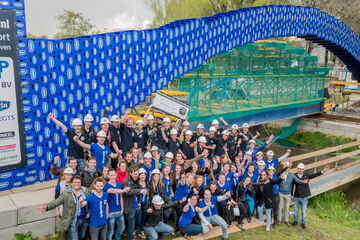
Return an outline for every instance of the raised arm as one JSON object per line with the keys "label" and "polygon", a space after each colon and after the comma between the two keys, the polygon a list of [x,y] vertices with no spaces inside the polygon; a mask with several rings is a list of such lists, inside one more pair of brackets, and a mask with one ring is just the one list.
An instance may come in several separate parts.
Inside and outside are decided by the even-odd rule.
{"label": "raised arm", "polygon": [[197,214],[198,213],[202,213],[209,209],[211,206],[211,202],[210,202],[207,204],[208,205],[202,208],[198,207],[196,209]]}
{"label": "raised arm", "polygon": [[102,117],[105,118],[103,117],[107,117],[107,113],[109,112],[110,108],[108,107],[106,107],[103,112],[103,113]]}
{"label": "raised arm", "polygon": [[91,150],[91,146],[90,145],[85,143],[81,141],[77,135],[75,136],[74,136],[73,140],[80,146],[85,149],[90,150]]}
{"label": "raised arm", "polygon": [[222,123],[223,121],[223,123],[225,127],[225,129],[224,130],[228,128],[229,125],[228,124],[224,119],[225,118],[221,117],[219,119]]}
{"label": "raised arm", "polygon": [[130,114],[131,110],[132,109],[126,109],[125,113],[123,117],[123,119],[122,117],[120,123],[123,124],[125,123],[126,117]]}
{"label": "raised arm", "polygon": [[62,128],[62,130],[66,133],[68,129],[62,122],[56,119],[53,115],[53,113],[49,113],[48,116],[53,122],[61,128]]}
{"label": "raised arm", "polygon": [[166,136],[165,132],[165,128],[163,127],[161,127],[161,133],[165,143],[168,143],[169,140]]}
{"label": "raised arm", "polygon": [[291,151],[291,149],[287,149],[287,152],[285,154],[278,158],[279,163],[280,162],[284,160],[290,155]]}
{"label": "raised arm", "polygon": [[143,122],[144,120],[144,127],[146,125],[147,121],[147,117],[149,116],[149,112],[151,111],[153,105],[152,104],[150,105],[149,106],[146,112],[145,113],[144,118]]}

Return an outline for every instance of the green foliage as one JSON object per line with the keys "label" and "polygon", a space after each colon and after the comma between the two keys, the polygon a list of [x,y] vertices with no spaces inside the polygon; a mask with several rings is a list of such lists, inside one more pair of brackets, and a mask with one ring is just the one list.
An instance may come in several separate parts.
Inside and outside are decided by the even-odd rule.
{"label": "green foliage", "polygon": [[56,19],[60,21],[60,26],[59,24],[58,28],[60,31],[55,36],[57,39],[73,37],[94,34],[98,32],[95,27],[90,21],[90,19],[84,17],[82,13],[76,12],[72,10],[64,10],[64,13],[57,16],[56,15]]}
{"label": "green foliage", "polygon": [[[355,141],[354,139],[342,137],[340,136],[335,136],[324,134],[320,132],[300,132],[302,133],[297,133],[289,137],[287,140],[294,142],[294,143],[302,145],[309,149],[316,150],[318,150],[348,143]],[[352,151],[355,149],[351,148],[350,148],[345,151]]]}
{"label": "green foliage", "polygon": [[31,233],[32,235],[31,231],[28,232],[24,234],[25,233],[18,233],[14,234],[16,240],[33,240],[33,238],[31,238]]}
{"label": "green foliage", "polygon": [[339,191],[340,192],[327,192],[313,198],[309,200],[311,205],[316,211],[316,214],[322,219],[329,221],[335,222],[341,224],[343,224],[350,227],[355,225],[356,226],[360,226],[360,213],[357,211],[352,209],[347,201],[344,193]]}

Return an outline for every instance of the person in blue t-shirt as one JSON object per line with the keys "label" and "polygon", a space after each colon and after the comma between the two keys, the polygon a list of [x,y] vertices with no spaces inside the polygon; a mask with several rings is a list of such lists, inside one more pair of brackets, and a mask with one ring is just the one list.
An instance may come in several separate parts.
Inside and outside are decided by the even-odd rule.
{"label": "person in blue t-shirt", "polygon": [[106,146],[104,145],[106,137],[106,133],[102,130],[97,133],[97,143],[95,144],[87,144],[79,140],[80,139],[76,136],[74,137],[74,141],[76,142],[83,148],[91,151],[92,156],[96,158],[97,162],[97,169],[102,169],[103,166],[107,164],[108,159],[108,155],[110,158],[114,158],[118,157],[118,153],[112,153],[110,149]]}
{"label": "person in blue t-shirt", "polygon": [[192,236],[197,235],[202,232],[202,228],[201,225],[197,224],[192,224],[192,221],[196,214],[196,213],[203,212],[210,208],[211,207],[211,203],[207,203],[209,204],[203,208],[197,207],[197,200],[198,200],[196,195],[192,195],[188,200],[188,202],[184,207],[182,213],[182,214],[179,220],[178,225],[180,232],[189,236]]}
{"label": "person in blue t-shirt", "polygon": [[122,192],[128,192],[129,188],[122,189],[122,186],[120,182],[116,182],[116,170],[111,168],[109,171],[109,182],[105,184],[104,188],[104,192],[108,192],[108,196],[109,214],[108,223],[107,240],[111,240],[114,233],[115,222],[116,226],[115,240],[121,240],[121,235],[125,227],[124,217],[123,212],[123,201]]}
{"label": "person in blue t-shirt", "polygon": [[107,232],[107,221],[109,209],[109,206],[107,201],[108,197],[108,193],[103,191],[104,186],[104,182],[100,177],[94,181],[94,185],[95,191],[86,197],[85,201],[83,196],[79,201],[80,207],[85,207],[83,206],[89,205],[90,215],[90,233],[91,239],[96,239],[105,240]]}
{"label": "person in blue t-shirt", "polygon": [[211,194],[211,190],[207,188],[204,192],[204,199],[202,200],[198,203],[198,207],[202,207],[200,208],[206,207],[210,202],[212,206],[205,211],[199,214],[201,221],[202,228],[203,234],[208,234],[209,230],[213,228],[213,224],[219,225],[222,229],[223,235],[223,240],[228,239],[228,226],[224,219],[219,216],[217,210],[217,203],[220,202],[224,201],[229,198],[231,197],[231,195],[229,191],[224,195],[220,196],[212,196]]}
{"label": "person in blue t-shirt", "polygon": [[272,150],[268,150],[266,154],[267,155],[267,159],[264,160],[264,161],[266,165],[266,169],[270,169],[269,168],[271,165],[275,170],[277,167],[278,163],[283,161],[284,160],[290,155],[291,151],[291,149],[287,149],[287,152],[285,154],[278,158],[274,158],[274,152]]}

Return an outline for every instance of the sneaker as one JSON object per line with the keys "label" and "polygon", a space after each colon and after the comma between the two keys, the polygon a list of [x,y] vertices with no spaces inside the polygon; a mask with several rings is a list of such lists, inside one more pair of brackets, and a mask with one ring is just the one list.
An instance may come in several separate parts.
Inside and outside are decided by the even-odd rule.
{"label": "sneaker", "polygon": [[137,236],[136,235],[136,230],[134,230],[133,233],[133,237]]}
{"label": "sneaker", "polygon": [[292,225],[293,227],[294,225],[294,227],[298,225],[298,222],[294,221]]}
{"label": "sneaker", "polygon": [[186,234],[185,233],[184,238],[188,240],[192,240],[191,236],[190,236]]}
{"label": "sneaker", "polygon": [[260,224],[264,224],[264,222],[259,220],[260,219],[257,219],[254,221]]}
{"label": "sneaker", "polygon": [[279,225],[281,224],[281,221],[276,221],[276,224]]}
{"label": "sneaker", "polygon": [[284,221],[285,225],[290,226],[291,226],[290,222],[285,222]]}
{"label": "sneaker", "polygon": [[140,238],[145,239],[146,239],[146,235],[144,231],[141,231],[138,235]]}
{"label": "sneaker", "polygon": [[276,220],[273,224],[273,228],[274,230],[277,226],[277,224]]}
{"label": "sneaker", "polygon": [[251,218],[247,218],[247,222],[250,223],[251,223],[252,219],[251,221]]}
{"label": "sneaker", "polygon": [[245,231],[244,226],[243,228],[242,224],[238,224],[237,222],[236,226],[242,231]]}
{"label": "sneaker", "polygon": [[306,225],[305,224],[301,224],[302,229],[306,229]]}
{"label": "sneaker", "polygon": [[265,229],[266,231],[270,231],[270,227],[267,226]]}

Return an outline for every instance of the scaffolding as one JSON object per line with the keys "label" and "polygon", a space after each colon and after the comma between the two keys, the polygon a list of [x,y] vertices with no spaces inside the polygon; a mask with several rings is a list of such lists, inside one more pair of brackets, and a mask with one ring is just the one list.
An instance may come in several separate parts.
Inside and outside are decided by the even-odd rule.
{"label": "scaffolding", "polygon": [[261,111],[265,112],[276,109],[296,107],[309,105],[323,101],[323,94],[326,77],[329,73],[329,67],[317,67],[317,57],[309,54],[303,49],[293,47],[287,43],[279,42],[264,42],[245,45],[219,55],[197,69],[179,78],[178,87],[180,91],[189,92],[190,106],[189,119],[193,121],[209,121],[218,115],[230,114],[233,119]]}

